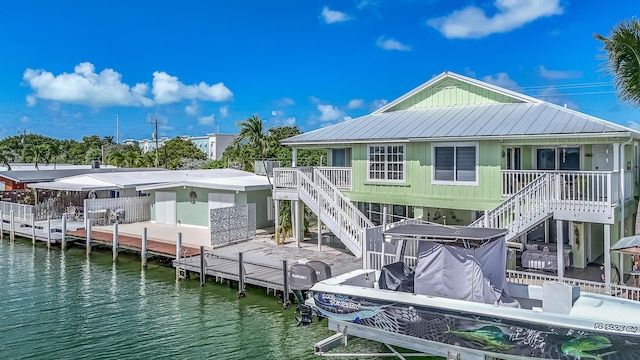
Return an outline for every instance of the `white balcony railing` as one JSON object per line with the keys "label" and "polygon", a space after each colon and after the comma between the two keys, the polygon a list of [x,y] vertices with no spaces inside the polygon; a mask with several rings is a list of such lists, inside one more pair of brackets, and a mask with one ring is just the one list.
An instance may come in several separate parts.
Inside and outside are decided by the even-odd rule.
{"label": "white balcony railing", "polygon": [[352,190],[352,169],[349,167],[318,167],[317,170],[331,182],[336,188],[341,189],[345,189]]}

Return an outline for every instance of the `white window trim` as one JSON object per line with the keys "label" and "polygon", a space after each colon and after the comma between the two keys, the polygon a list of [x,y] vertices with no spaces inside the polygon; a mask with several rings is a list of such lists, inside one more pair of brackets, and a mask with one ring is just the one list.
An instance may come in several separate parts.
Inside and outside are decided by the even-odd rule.
{"label": "white window trim", "polygon": [[[471,186],[479,186],[479,142],[447,142],[445,143],[431,143],[431,162],[432,166],[431,177],[431,183],[435,185],[448,185]],[[435,147],[468,147],[473,145],[475,148],[475,181],[460,181],[438,180],[435,179]],[[455,171],[455,163],[454,165],[454,173]]]}
{"label": "white window trim", "polygon": [[[378,183],[391,183],[402,184],[406,183],[407,156],[406,148],[406,144],[402,143],[399,144],[395,143],[381,143],[379,144],[367,144],[366,159],[366,174],[367,182]],[[372,179],[370,176],[370,148],[376,146],[397,146],[403,148],[403,163],[402,180],[388,179]],[[385,150],[385,157],[387,155]]]}

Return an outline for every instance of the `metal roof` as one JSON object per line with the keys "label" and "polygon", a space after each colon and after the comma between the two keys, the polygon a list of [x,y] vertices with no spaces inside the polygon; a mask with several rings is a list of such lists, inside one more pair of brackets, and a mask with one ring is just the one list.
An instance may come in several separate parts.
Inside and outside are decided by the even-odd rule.
{"label": "metal roof", "polygon": [[229,169],[194,170],[152,171],[147,170],[125,173],[90,173],[59,179],[55,181],[31,184],[27,186],[34,188],[83,191],[134,188],[138,190],[147,190],[186,186],[239,191],[270,189],[269,183],[266,177],[239,170]]}
{"label": "metal roof", "polygon": [[329,143],[393,141],[433,141],[500,139],[531,137],[576,137],[627,136],[640,137],[640,133],[629,128],[569,109],[545,102],[515,103],[476,105],[404,110],[371,114],[292,137],[281,141],[284,145],[295,145]]}
{"label": "metal roof", "polygon": [[[57,179],[69,177],[78,175],[94,173],[105,173],[124,172],[141,171],[142,169],[138,168],[74,168],[72,169],[40,170],[12,170],[0,171],[0,177],[18,182],[27,183],[53,181]],[[143,169],[149,171],[167,171],[163,169]]]}
{"label": "metal roof", "polygon": [[475,241],[481,241],[493,239],[503,236],[507,233],[507,229],[484,228],[478,227],[456,226],[435,225],[427,224],[406,224],[399,225],[383,232],[385,235],[389,235],[397,237],[422,238],[435,238],[452,241],[461,239]]}

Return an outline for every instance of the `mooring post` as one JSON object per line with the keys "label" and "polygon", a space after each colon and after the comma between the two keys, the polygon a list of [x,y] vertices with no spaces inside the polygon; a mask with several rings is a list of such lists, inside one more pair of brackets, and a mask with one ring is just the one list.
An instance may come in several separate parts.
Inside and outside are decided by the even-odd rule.
{"label": "mooring post", "polygon": [[61,249],[64,250],[66,249],[66,215],[63,214],[62,219],[62,232],[61,245]]}
{"label": "mooring post", "polygon": [[204,259],[205,254],[204,253],[204,246],[200,246],[200,287],[204,287],[206,280],[205,260]]}
{"label": "mooring post", "polygon": [[178,232],[177,236],[176,245],[176,259],[177,263],[176,270],[176,280],[180,280],[180,263],[181,257],[182,237],[182,233]]}
{"label": "mooring post", "polygon": [[287,260],[283,260],[283,308],[287,309],[291,307],[291,303],[289,300],[289,288],[288,273]]}
{"label": "mooring post", "polygon": [[144,268],[148,267],[147,266],[147,227],[143,228],[142,236],[142,240],[141,259],[141,266]]}
{"label": "mooring post", "polygon": [[51,247],[51,221],[50,214],[47,214],[47,247],[50,251]]}
{"label": "mooring post", "polygon": [[14,210],[10,210],[10,240],[12,243],[15,239],[15,221]]}
{"label": "mooring post", "polygon": [[88,257],[91,253],[91,249],[92,245],[91,241],[92,237],[92,228],[91,221],[86,221],[86,230],[87,228],[86,235],[86,253]]}
{"label": "mooring post", "polygon": [[4,215],[3,210],[0,209],[0,240],[3,240],[4,238]]}
{"label": "mooring post", "polygon": [[35,217],[33,213],[31,217],[32,235],[32,244],[34,247],[36,243],[36,239],[35,222]]}
{"label": "mooring post", "polygon": [[112,250],[113,254],[113,262],[117,262],[118,254],[118,224],[116,221],[113,225],[113,246]]}
{"label": "mooring post", "polygon": [[239,251],[238,258],[239,265],[238,278],[238,291],[237,296],[238,298],[242,298],[246,296],[244,281],[244,270],[243,257],[243,253]]}

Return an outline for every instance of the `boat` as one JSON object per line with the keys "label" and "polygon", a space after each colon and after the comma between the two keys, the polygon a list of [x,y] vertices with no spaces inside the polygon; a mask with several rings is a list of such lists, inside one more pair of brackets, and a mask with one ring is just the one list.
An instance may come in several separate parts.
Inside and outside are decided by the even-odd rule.
{"label": "boat", "polygon": [[539,285],[512,284],[506,280],[507,245],[505,238],[506,230],[500,229],[424,224],[406,224],[384,231],[383,260],[391,253],[395,261],[375,269],[361,269],[319,281],[310,287],[306,303],[317,315],[361,331],[364,337],[418,351],[424,351],[424,344],[434,344],[501,359],[587,359],[602,360],[635,359],[640,357],[640,302],[606,295],[581,292],[579,287],[559,282],[549,282]]}

